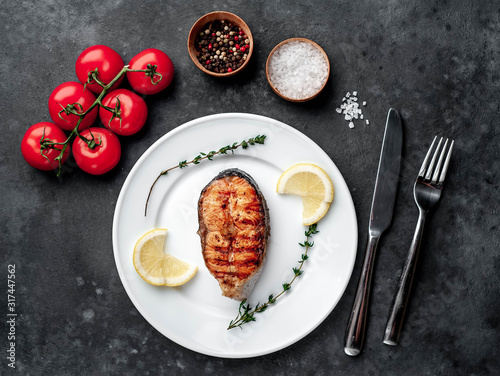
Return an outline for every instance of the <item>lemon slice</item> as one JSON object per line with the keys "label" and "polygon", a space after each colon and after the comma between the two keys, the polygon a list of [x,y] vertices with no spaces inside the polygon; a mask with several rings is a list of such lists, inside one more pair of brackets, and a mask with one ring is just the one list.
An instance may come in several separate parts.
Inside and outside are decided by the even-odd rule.
{"label": "lemon slice", "polygon": [[334,187],[329,177],[325,171],[317,165],[309,163],[300,163],[292,166],[281,175],[278,181],[276,191],[280,194],[287,194],[298,195],[302,197],[303,207],[302,220],[304,225],[310,225],[317,222],[326,215],[334,196]]}
{"label": "lemon slice", "polygon": [[164,252],[164,247],[167,229],[154,229],[143,235],[137,242],[134,249],[133,258],[133,263],[136,270],[141,277],[147,282],[154,285],[177,286],[184,284],[192,278],[196,273],[198,268],[178,259],[170,254]]}

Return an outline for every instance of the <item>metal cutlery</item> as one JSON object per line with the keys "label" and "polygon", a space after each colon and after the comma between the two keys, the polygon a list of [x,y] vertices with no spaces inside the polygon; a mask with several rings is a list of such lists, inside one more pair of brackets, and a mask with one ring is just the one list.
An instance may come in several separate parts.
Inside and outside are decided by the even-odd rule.
{"label": "metal cutlery", "polygon": [[391,308],[387,323],[383,342],[388,345],[397,345],[401,330],[415,272],[424,226],[426,216],[429,211],[440,199],[453,148],[454,141],[452,140],[447,152],[448,138],[441,149],[443,138],[441,138],[432,156],[432,151],[438,136],[436,136],[431,145],[424,160],[414,185],[414,196],[416,204],[419,210],[419,216],[414,236],[409,251],[398,285],[397,290]]}
{"label": "metal cutlery", "polygon": [[355,298],[346,331],[344,342],[344,350],[347,355],[354,356],[359,354],[363,346],[368,312],[368,306],[373,268],[377,246],[381,235],[388,228],[391,223],[397,188],[401,161],[402,141],[403,130],[400,115],[395,109],[390,109],[388,113],[374,192],[370,216],[369,231],[369,237],[361,274]]}

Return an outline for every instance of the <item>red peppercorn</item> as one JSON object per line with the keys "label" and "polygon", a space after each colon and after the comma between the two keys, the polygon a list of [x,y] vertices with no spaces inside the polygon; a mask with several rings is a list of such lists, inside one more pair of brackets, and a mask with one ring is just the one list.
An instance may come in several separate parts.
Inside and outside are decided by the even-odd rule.
{"label": "red peppercorn", "polygon": [[235,44],[235,47],[238,51],[240,49],[240,45],[239,44]]}
{"label": "red peppercorn", "polygon": [[240,40],[239,39],[239,36],[235,36],[234,39],[236,41]]}
{"label": "red peppercorn", "polygon": [[246,49],[243,45],[240,49],[241,52],[245,52]]}
{"label": "red peppercorn", "polygon": [[212,37],[215,37],[216,35],[216,33],[212,33]]}
{"label": "red peppercorn", "polygon": [[234,70],[232,68],[228,68],[227,71],[227,72],[231,72]]}
{"label": "red peppercorn", "polygon": [[239,35],[243,35],[243,31],[241,29],[239,32]]}
{"label": "red peppercorn", "polygon": [[211,60],[207,60],[206,63],[206,65],[209,65],[211,62]]}
{"label": "red peppercorn", "polygon": [[211,43],[208,45],[208,49],[212,49],[213,47]]}

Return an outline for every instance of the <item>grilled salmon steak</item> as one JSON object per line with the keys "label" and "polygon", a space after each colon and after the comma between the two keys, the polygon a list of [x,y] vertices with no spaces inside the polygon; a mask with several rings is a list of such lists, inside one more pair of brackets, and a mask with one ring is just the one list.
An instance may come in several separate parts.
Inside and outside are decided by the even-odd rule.
{"label": "grilled salmon steak", "polygon": [[252,177],[240,169],[228,169],[221,172],[202,190],[198,204],[198,210],[199,226],[198,233],[201,239],[202,251],[205,263],[209,271],[217,280],[222,291],[222,295],[237,300],[245,300],[252,290],[261,273],[266,254],[268,239],[270,232],[269,213],[265,199]]}

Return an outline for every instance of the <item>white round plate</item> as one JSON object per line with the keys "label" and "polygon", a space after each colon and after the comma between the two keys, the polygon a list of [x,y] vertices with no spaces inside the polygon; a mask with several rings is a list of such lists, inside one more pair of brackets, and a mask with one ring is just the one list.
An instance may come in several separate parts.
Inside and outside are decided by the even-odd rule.
{"label": "white round plate", "polygon": [[[154,143],[139,159],[125,181],[117,202],[113,226],[113,242],[115,261],[124,288],[137,309],[149,323],[161,333],[178,344],[200,353],[225,358],[247,358],[271,353],[295,343],[316,328],[332,311],[340,299],[349,281],[355,261],[358,235],[355,209],[347,186],[340,172],[325,152],[309,138],[295,129],[273,119],[251,114],[229,113],[204,117],[189,122],[171,131]],[[304,249],[297,243],[304,242],[307,228],[301,224],[302,203],[299,197],[276,194],[275,188],[278,178],[285,169],[298,162],[310,162],[321,166],[331,178],[335,189],[334,200],[328,213],[318,224],[317,228],[320,232],[313,237],[314,245],[309,252],[309,258],[304,264],[304,274],[297,278],[290,290],[264,312],[256,315],[256,321],[231,330],[227,330],[230,321],[236,317],[240,303],[222,296],[217,281],[209,274],[202,257],[200,240],[196,232],[198,228],[197,204],[201,190],[216,175],[224,169],[237,167],[249,173],[257,183],[266,198],[271,217],[271,233],[267,256],[261,276],[248,299],[249,305],[266,302],[270,294],[277,295],[282,289],[281,285],[293,279],[292,267],[297,267]],[[134,244],[146,232],[155,228],[168,228],[166,247],[175,256],[199,267],[197,274],[185,285],[177,287],[157,287],[144,282],[134,269],[132,258]],[[175,169],[159,179],[151,195],[147,216],[144,215],[145,203],[151,185],[160,172],[185,160],[191,160],[200,152],[208,152],[259,135],[266,135],[265,144],[242,149],[181,169]]]}

